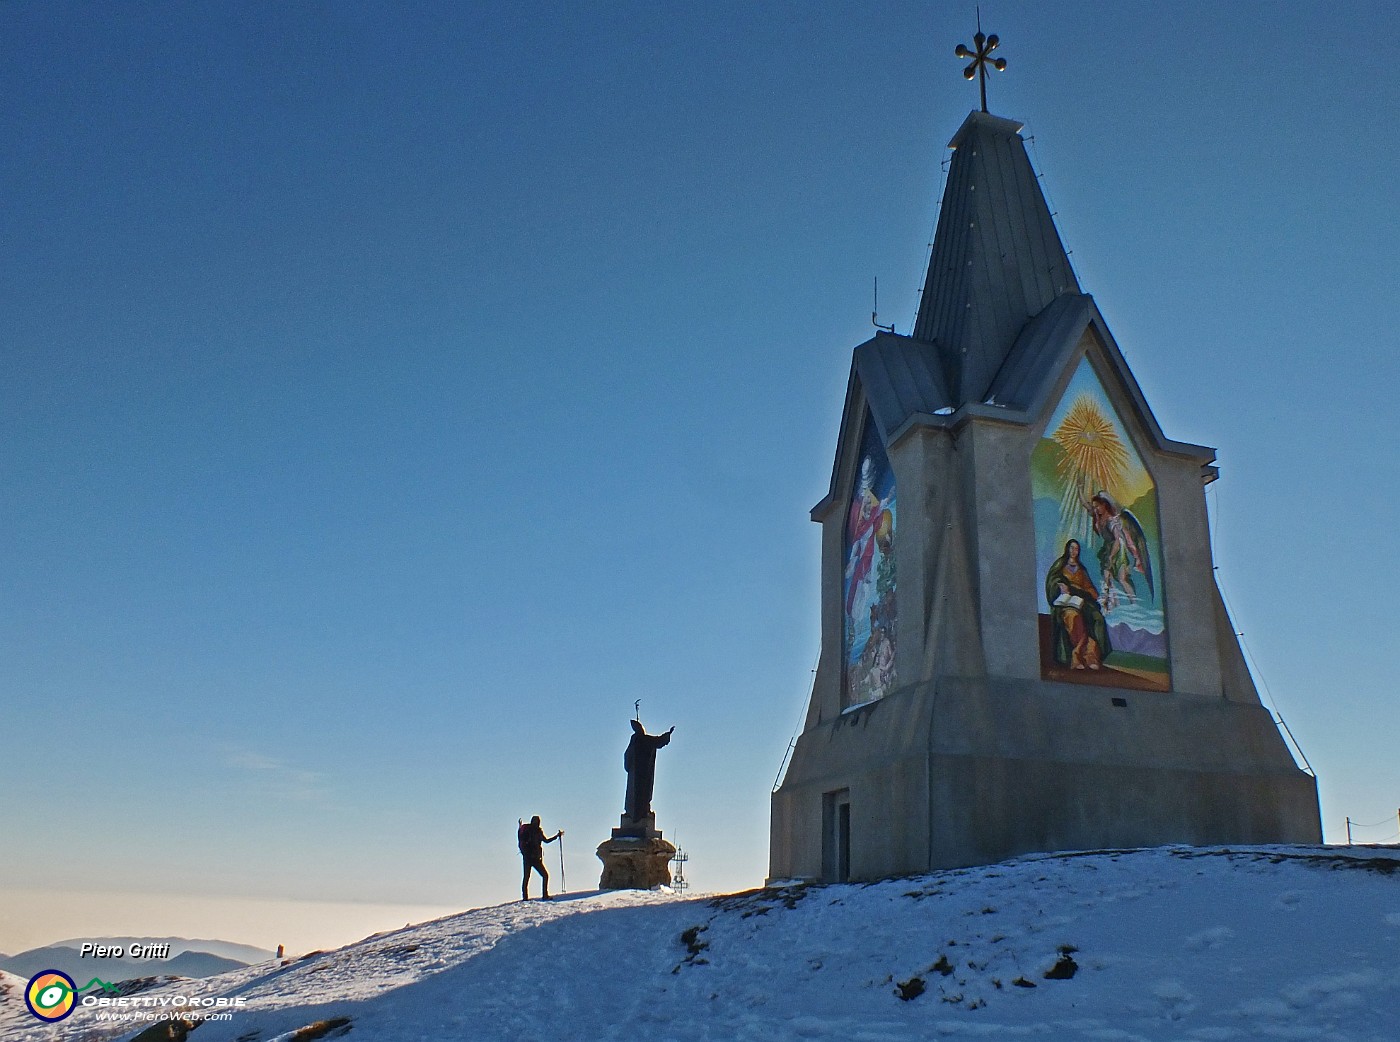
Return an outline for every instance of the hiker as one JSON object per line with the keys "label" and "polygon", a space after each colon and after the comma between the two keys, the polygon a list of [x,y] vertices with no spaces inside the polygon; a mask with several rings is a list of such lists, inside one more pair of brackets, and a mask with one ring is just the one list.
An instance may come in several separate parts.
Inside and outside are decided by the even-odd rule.
{"label": "hiker", "polygon": [[548,900],[552,898],[549,892],[549,876],[543,862],[542,844],[551,843],[560,838],[565,832],[561,829],[552,837],[546,837],[542,829],[540,816],[536,815],[527,823],[520,823],[518,830],[518,846],[523,860],[522,900],[529,900],[528,887],[532,868],[538,872],[543,882],[543,899]]}

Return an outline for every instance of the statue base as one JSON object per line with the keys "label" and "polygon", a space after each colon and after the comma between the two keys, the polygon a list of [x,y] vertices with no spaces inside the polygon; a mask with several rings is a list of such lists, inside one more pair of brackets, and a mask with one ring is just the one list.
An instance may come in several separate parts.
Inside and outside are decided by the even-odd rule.
{"label": "statue base", "polygon": [[671,883],[672,879],[669,869],[669,863],[677,848],[661,837],[661,833],[654,829],[654,818],[649,828],[649,835],[621,835],[629,824],[624,818],[624,828],[613,829],[613,837],[599,845],[596,852],[603,865],[599,888],[603,890],[632,889],[647,889]]}
{"label": "statue base", "polygon": [[625,812],[621,817],[619,826],[613,829],[611,833],[611,839],[660,839],[663,835],[656,827],[654,813],[650,813],[640,819],[631,819]]}

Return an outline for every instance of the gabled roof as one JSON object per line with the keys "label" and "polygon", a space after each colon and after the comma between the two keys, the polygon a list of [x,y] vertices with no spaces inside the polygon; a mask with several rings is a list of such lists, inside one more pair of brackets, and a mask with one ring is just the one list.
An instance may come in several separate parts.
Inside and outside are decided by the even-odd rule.
{"label": "gabled roof", "polygon": [[1156,449],[1199,461],[1206,481],[1214,480],[1215,449],[1166,438],[1092,297],[1078,292],[1062,294],[1024,326],[983,398],[957,404],[947,389],[937,360],[938,346],[908,337],[883,332],[855,349],[836,456],[827,495],[811,511],[816,520],[837,495],[846,454],[860,443],[860,431],[856,427],[863,398],[886,446],[894,444],[913,427],[957,428],[974,416],[1018,424],[1033,424],[1050,404],[1050,395],[1082,349],[1086,332],[1126,396],[1137,425]]}
{"label": "gabled roof", "polygon": [[917,413],[934,413],[952,404],[935,345],[904,336],[883,332],[855,349],[852,370],[859,380],[882,438],[887,444],[910,416]]}
{"label": "gabled roof", "polygon": [[1077,344],[1086,326],[1098,314],[1091,297],[1081,293],[1066,293],[1059,296],[1023,327],[986,392],[984,400],[1005,406],[1027,408],[1036,402],[1045,384],[1057,375],[1060,358],[1067,346]]}
{"label": "gabled roof", "polygon": [[912,337],[937,344],[947,384],[957,405],[985,400],[989,387],[1026,324],[1065,292],[1078,293],[1080,289],[1019,134],[1022,123],[973,111],[949,144],[953,152],[924,290]]}
{"label": "gabled roof", "polygon": [[1157,450],[1196,459],[1204,466],[1214,461],[1216,451],[1210,447],[1172,440],[1165,436],[1092,296],[1068,292],[1057,299],[1024,327],[987,392],[986,402],[992,404],[1007,419],[1030,423],[1049,405],[1049,396],[1078,353],[1086,332],[1091,331],[1101,354],[1128,399],[1138,424]]}
{"label": "gabled roof", "polygon": [[1033,424],[1089,335],[1125,393],[1140,426],[1156,449],[1200,461],[1206,481],[1214,478],[1214,449],[1166,439],[1092,298],[1081,292],[1020,137],[1021,123],[973,111],[949,144],[954,149],[923,295],[911,337],[882,332],[855,349],[836,459],[827,496],[813,509],[814,520],[834,501],[850,444],[859,444],[863,399],[887,447],[914,427],[958,428],[973,416],[1020,424]]}
{"label": "gabled roof", "polygon": [[867,411],[876,426],[883,443],[888,446],[907,425],[912,417],[950,411],[949,400],[935,346],[909,337],[882,331],[855,349],[843,408],[838,445],[827,496],[813,510],[813,519],[836,495],[842,470],[850,453],[860,444],[862,433],[860,424]]}

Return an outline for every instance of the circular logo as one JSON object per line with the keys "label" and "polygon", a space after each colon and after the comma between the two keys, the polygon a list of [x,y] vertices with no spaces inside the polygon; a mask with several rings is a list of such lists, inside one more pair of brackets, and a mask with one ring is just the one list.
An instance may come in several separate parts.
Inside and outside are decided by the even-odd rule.
{"label": "circular logo", "polygon": [[29,979],[25,993],[25,1002],[30,1012],[39,1019],[48,1022],[56,1022],[64,1019],[72,1013],[76,1002],[76,985],[72,978],[59,970],[44,970]]}

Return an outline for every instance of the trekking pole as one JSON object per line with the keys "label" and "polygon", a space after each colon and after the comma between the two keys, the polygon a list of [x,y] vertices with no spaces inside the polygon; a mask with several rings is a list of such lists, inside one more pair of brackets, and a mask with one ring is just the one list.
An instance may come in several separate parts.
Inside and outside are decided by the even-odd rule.
{"label": "trekking pole", "polygon": [[562,837],[563,834],[562,829],[559,836],[560,868],[561,893],[567,893],[567,887],[565,871],[564,849]]}

